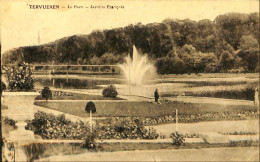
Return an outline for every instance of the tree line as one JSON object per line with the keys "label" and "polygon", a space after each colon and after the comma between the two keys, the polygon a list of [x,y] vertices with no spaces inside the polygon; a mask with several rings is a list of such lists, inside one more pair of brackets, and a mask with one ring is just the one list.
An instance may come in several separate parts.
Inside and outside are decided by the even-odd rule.
{"label": "tree line", "polygon": [[259,58],[259,13],[244,14],[238,13],[230,13],[217,16],[214,21],[206,20],[194,21],[187,19],[183,20],[173,19],[167,19],[160,23],[152,23],[144,25],[140,23],[133,25],[132,24],[125,27],[101,31],[97,30],[87,35],[76,35],[60,39],[44,45],[22,47],[5,52],[3,56],[3,63],[11,63],[23,61],[30,63],[72,64],[115,64],[124,62],[124,58],[127,54],[132,52],[132,46],[135,45],[140,52],[148,55],[149,58],[155,65],[159,74],[206,72],[210,73],[223,72],[259,72],[258,62]]}

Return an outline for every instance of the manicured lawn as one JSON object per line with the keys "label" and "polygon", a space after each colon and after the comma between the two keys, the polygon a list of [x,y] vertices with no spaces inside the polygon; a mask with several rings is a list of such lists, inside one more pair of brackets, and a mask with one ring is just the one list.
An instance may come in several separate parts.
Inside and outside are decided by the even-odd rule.
{"label": "manicured lawn", "polygon": [[[194,148],[198,149],[207,148],[212,148],[229,147],[232,145],[228,144],[216,144],[198,143],[186,143],[185,145],[179,146],[173,145],[170,143],[143,143],[139,142],[141,143],[105,143],[99,144],[101,148],[100,150],[103,151],[125,151],[144,150],[152,150],[171,149],[194,149]],[[257,147],[259,143],[258,142],[254,142],[249,146],[253,147]],[[238,144],[238,146],[243,147],[247,146],[244,144]]]}
{"label": "manicured lawn", "polygon": [[[152,103],[146,102],[133,102],[124,101],[120,102],[94,102],[96,106],[97,112],[93,114],[93,116],[100,117],[126,117],[124,116],[131,117],[135,116],[144,117],[162,116],[169,115],[174,115],[177,108],[180,115],[185,114],[194,114],[212,112],[224,112],[228,111],[233,112],[239,112],[247,110],[257,110],[256,106],[238,105],[222,105],[218,104],[198,103],[187,103],[171,102],[159,104]],[[85,117],[89,116],[89,114],[85,112],[85,107],[88,102],[36,102],[35,104],[39,106],[64,112],[70,114]]]}
{"label": "manicured lawn", "polygon": [[[120,98],[119,97],[113,98],[104,97],[101,95],[94,95],[90,94],[92,95],[78,93],[64,92],[63,93],[62,91],[63,95],[61,96],[56,96],[58,95],[54,96],[53,94],[52,100],[124,100]],[[36,100],[45,100],[45,99],[41,97],[43,96],[38,96],[37,95]],[[65,94],[64,96],[64,93],[66,93]]]}

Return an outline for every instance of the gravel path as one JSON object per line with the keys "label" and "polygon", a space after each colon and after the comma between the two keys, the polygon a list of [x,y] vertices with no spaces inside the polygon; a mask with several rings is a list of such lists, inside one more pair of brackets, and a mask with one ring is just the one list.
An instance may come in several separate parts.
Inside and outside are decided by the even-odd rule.
{"label": "gravel path", "polygon": [[[210,132],[214,133],[218,133],[237,132],[253,132],[259,134],[259,120],[240,120],[238,121],[209,121],[194,123],[179,123],[178,126],[179,130],[177,131],[183,134],[189,133],[187,134],[200,134]],[[172,132],[176,131],[176,126],[175,122],[170,124],[165,124],[154,126],[150,126],[154,128],[155,128],[158,133],[161,133],[167,135],[165,136],[169,136]]]}
{"label": "gravel path", "polygon": [[88,152],[83,154],[75,155],[59,155],[46,158],[37,161],[259,161],[259,147],[237,147],[235,148],[214,148],[192,149],[181,149],[163,150],[141,151],[129,151],[107,152]]}

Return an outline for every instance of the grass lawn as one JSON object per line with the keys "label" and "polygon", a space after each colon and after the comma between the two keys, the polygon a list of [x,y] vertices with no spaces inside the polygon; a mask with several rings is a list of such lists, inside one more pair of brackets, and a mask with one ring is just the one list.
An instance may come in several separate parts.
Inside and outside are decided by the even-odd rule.
{"label": "grass lawn", "polygon": [[[184,145],[179,146],[173,145],[170,143],[101,143],[103,144],[99,144],[101,148],[100,151],[125,151],[144,150],[151,150],[170,149],[192,149],[211,148],[228,147],[232,147],[229,143],[227,144],[219,144],[221,143],[216,144],[198,143],[187,143]],[[248,146],[250,146],[257,147],[259,143],[257,142],[253,142],[253,143]],[[236,146],[244,147],[248,145],[242,144],[237,144]]]}
{"label": "grass lawn", "polygon": [[[65,91],[66,95],[60,96],[53,96],[51,100],[125,100],[123,99],[118,97],[114,98],[103,97],[102,95],[94,95],[90,94],[92,95],[77,93],[66,92]],[[37,95],[36,100],[45,100],[45,99],[41,97],[43,96],[38,96]]]}
{"label": "grass lawn", "polygon": [[[159,104],[152,103],[146,102],[131,102],[120,102],[95,102],[97,112],[92,115],[95,117],[131,117],[135,116],[144,117],[163,116],[168,115],[174,115],[177,108],[180,115],[189,114],[194,114],[212,112],[224,112],[228,111],[233,112],[239,112],[247,110],[257,110],[257,106],[237,105],[226,105],[202,103],[187,103],[171,102]],[[35,102],[36,105],[55,110],[82,117],[87,117],[90,115],[85,111],[85,107],[88,102]]]}

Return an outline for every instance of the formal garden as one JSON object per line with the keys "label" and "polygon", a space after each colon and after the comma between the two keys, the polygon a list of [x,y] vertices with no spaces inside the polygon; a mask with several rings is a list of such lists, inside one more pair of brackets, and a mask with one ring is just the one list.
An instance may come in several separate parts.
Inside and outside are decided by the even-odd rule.
{"label": "formal garden", "polygon": [[[186,91],[187,92],[170,91],[175,95],[171,96],[167,90],[161,93],[161,97],[158,103],[154,102],[153,98],[149,96],[133,96],[137,98],[130,98],[122,93],[121,86],[110,84],[94,89],[95,94],[86,88],[84,91],[74,90],[68,87],[64,89],[45,86],[39,87],[32,78],[32,72],[28,64],[24,63],[12,68],[6,69],[8,84],[2,83],[2,87],[4,100],[2,110],[7,115],[2,117],[2,126],[4,134],[4,143],[9,151],[16,150],[21,147],[27,158],[32,160],[52,156],[62,151],[66,154],[79,154],[88,151],[118,151],[141,150],[174,149],[237,147],[237,146],[257,146],[259,141],[254,138],[260,133],[255,127],[246,129],[236,127],[236,122],[252,121],[254,126],[258,120],[259,114],[257,107],[252,100],[254,100],[254,88],[239,89],[239,93],[230,90],[226,95],[218,94],[221,98],[228,99],[239,99],[248,102],[248,104],[195,103],[183,101],[173,99],[194,96],[195,97],[213,97],[218,98],[217,93],[207,92],[214,95],[194,95],[200,91],[193,91],[193,95]],[[231,82],[227,81],[218,83],[214,81],[201,81],[201,77],[194,81],[188,81],[183,83],[182,79],[179,75],[176,80],[171,81],[171,77],[166,77],[164,83],[162,78],[158,84],[176,84],[180,83],[180,89],[185,90],[186,87],[197,87],[232,86],[242,85],[244,87],[255,86],[255,76],[249,78],[245,77],[247,81]],[[12,111],[13,105],[8,102],[8,93],[16,93],[21,91],[26,92],[34,91],[39,92],[32,99],[35,108],[41,107],[41,110],[34,111],[33,116],[28,115],[33,112]],[[212,122],[231,122],[236,129],[228,128],[220,132],[218,127],[213,131],[229,140],[225,142],[210,141],[210,138],[198,129],[197,131],[190,131],[193,129],[186,128],[185,124],[198,124],[205,122],[210,128]],[[13,145],[8,144],[9,134],[13,132],[20,131],[22,127],[35,135],[34,140],[21,146]],[[13,118],[9,113],[22,113],[26,117],[22,119]],[[26,121],[21,127],[21,120]],[[172,127],[166,131],[170,123]]]}

